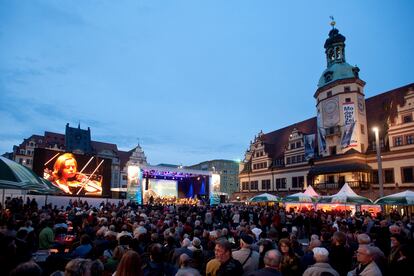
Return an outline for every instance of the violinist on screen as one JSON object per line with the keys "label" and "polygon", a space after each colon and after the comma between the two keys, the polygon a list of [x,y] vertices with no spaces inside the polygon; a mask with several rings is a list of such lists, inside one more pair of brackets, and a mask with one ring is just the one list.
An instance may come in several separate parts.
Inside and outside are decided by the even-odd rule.
{"label": "violinist on screen", "polygon": [[55,185],[56,185],[67,194],[79,195],[102,195],[102,185],[100,181],[90,179],[91,177],[77,171],[77,162],[73,154],[69,153],[65,153],[57,158],[56,162],[54,163],[52,175],[53,181]]}

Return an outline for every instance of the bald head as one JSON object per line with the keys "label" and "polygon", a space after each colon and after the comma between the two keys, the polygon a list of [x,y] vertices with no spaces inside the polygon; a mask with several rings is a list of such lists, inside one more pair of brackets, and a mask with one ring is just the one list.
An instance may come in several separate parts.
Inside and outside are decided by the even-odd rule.
{"label": "bald head", "polygon": [[273,249],[266,252],[264,258],[264,263],[266,267],[270,267],[276,269],[278,269],[280,264],[281,257],[281,253],[277,250],[275,249]]}

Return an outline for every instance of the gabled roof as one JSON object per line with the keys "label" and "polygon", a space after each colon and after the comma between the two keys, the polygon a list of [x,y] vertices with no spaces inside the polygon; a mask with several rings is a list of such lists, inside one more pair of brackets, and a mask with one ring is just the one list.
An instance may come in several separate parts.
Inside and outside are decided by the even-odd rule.
{"label": "gabled roof", "polygon": [[110,150],[116,153],[118,152],[118,149],[116,144],[101,142],[95,141],[91,141],[91,145],[93,149],[96,153],[98,153],[104,150]]}
{"label": "gabled roof", "polygon": [[277,130],[263,135],[260,138],[264,144],[266,153],[268,153],[270,158],[275,159],[282,158],[285,150],[285,147],[288,143],[289,137],[295,127],[299,131],[305,134],[315,134],[317,129],[317,124],[316,117],[312,118],[308,119]]}
{"label": "gabled roof", "polygon": [[400,106],[404,105],[404,97],[406,93],[410,87],[414,88],[414,82],[405,86],[397,88],[393,90],[386,92],[380,94],[369,98],[365,100],[366,106],[367,122],[369,141],[373,141],[375,139],[373,131],[371,131],[374,126],[380,127],[380,135],[382,138],[385,132],[384,129],[386,127],[388,119],[390,123],[395,122],[397,115],[397,106],[400,105]]}

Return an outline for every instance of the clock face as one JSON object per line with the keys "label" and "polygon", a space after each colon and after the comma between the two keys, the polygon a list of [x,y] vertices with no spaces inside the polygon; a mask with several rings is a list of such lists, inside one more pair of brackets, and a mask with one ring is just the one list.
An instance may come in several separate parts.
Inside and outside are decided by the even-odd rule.
{"label": "clock face", "polygon": [[339,123],[339,105],[338,98],[333,98],[335,99],[329,100],[323,105],[322,113],[323,111],[323,119],[324,125],[325,127],[329,127],[334,126]]}
{"label": "clock face", "polygon": [[328,101],[325,105],[324,107],[325,111],[327,114],[331,114],[337,111],[338,109],[338,102],[334,101]]}

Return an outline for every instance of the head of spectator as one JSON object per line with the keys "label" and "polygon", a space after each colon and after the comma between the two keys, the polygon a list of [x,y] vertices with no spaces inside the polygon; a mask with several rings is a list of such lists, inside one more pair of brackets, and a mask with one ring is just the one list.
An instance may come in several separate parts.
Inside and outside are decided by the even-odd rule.
{"label": "head of spectator", "polygon": [[313,253],[313,257],[314,257],[316,263],[328,263],[329,259],[329,254],[328,250],[322,247],[316,247],[312,249]]}
{"label": "head of spectator", "polygon": [[254,241],[254,238],[252,236],[245,234],[241,236],[240,243],[240,247],[243,248],[250,248]]}
{"label": "head of spectator", "polygon": [[95,259],[97,260],[91,261],[90,266],[90,276],[102,276],[104,272],[104,266],[102,262],[99,259]]}
{"label": "head of spectator", "polygon": [[332,239],[332,244],[335,246],[344,246],[346,243],[346,234],[340,231],[338,231],[334,233]]}
{"label": "head of spectator", "polygon": [[128,250],[122,257],[122,258],[117,268],[116,272],[116,276],[130,276],[134,275],[141,276],[143,275],[142,264],[141,259],[138,253],[132,250]]}
{"label": "head of spectator", "polygon": [[371,239],[369,235],[365,233],[364,233],[357,235],[357,240],[359,245],[369,245],[371,243]]}
{"label": "head of spectator", "polygon": [[265,267],[266,267],[278,270],[280,266],[281,257],[281,253],[277,250],[276,249],[272,249],[272,250],[267,251],[264,257],[264,261]]}
{"label": "head of spectator", "polygon": [[65,268],[65,276],[89,276],[90,272],[90,261],[86,259],[78,258],[74,259],[73,259],[68,262]]}
{"label": "head of spectator", "polygon": [[186,267],[188,268],[183,268],[178,270],[175,276],[200,276],[200,274],[198,270],[193,268],[190,268]]}
{"label": "head of spectator", "polygon": [[85,234],[81,236],[80,240],[80,244],[82,245],[86,245],[91,243],[91,241],[89,235]]}
{"label": "head of spectator", "polygon": [[150,249],[150,257],[151,261],[155,262],[156,263],[162,263],[163,261],[163,254],[162,245],[158,243],[156,243],[152,245]]}
{"label": "head of spectator", "polygon": [[114,250],[112,258],[115,260],[121,260],[123,256],[127,250],[128,249],[124,246],[120,245],[118,245]]}
{"label": "head of spectator", "polygon": [[223,264],[224,263],[228,261],[232,256],[232,247],[231,243],[226,239],[222,238],[216,241],[215,250],[215,256],[218,261]]}
{"label": "head of spectator", "polygon": [[363,245],[365,246],[359,246],[358,250],[357,251],[357,260],[360,264],[365,265],[369,264],[373,259],[374,257],[372,248],[369,246]]}
{"label": "head of spectator", "polygon": [[312,238],[309,244],[308,249],[309,250],[311,250],[316,247],[321,247],[322,244],[320,240],[318,239],[316,239],[312,240]]}
{"label": "head of spectator", "polygon": [[315,240],[319,240],[319,236],[315,234],[312,234],[311,237],[310,241],[311,239],[311,241]]}
{"label": "head of spectator", "polygon": [[284,238],[279,241],[279,248],[282,255],[288,255],[290,256],[294,255],[293,249],[291,243],[289,239],[285,238]]}
{"label": "head of spectator", "polygon": [[404,244],[403,238],[401,234],[392,234],[390,238],[391,244],[391,248],[395,248],[399,247],[403,242]]}
{"label": "head of spectator", "polygon": [[181,247],[186,248],[188,248],[191,244],[191,243],[190,239],[186,238],[184,238],[181,243]]}
{"label": "head of spectator", "polygon": [[20,264],[13,270],[10,272],[10,276],[41,276],[42,274],[42,270],[39,265],[32,261],[28,261]]}
{"label": "head of spectator", "polygon": [[189,267],[189,265],[191,261],[191,257],[184,253],[180,255],[179,260],[179,268],[184,268]]}

